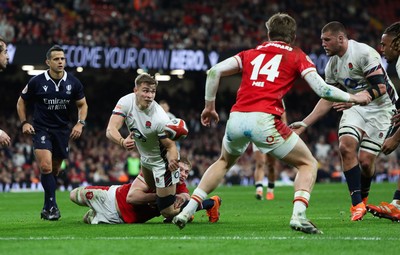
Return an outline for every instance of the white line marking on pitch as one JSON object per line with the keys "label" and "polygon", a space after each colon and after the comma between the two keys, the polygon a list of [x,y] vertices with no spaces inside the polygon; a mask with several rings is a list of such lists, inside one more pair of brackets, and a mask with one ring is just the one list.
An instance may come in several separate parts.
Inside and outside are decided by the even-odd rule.
{"label": "white line marking on pitch", "polygon": [[52,240],[242,240],[246,241],[251,240],[299,240],[303,239],[322,240],[350,240],[373,241],[400,241],[400,237],[392,237],[388,238],[374,237],[332,237],[321,235],[316,236],[312,235],[306,235],[302,236],[298,236],[294,237],[282,236],[261,237],[253,236],[246,237],[240,236],[222,236],[218,237],[202,236],[171,236],[169,237],[155,236],[133,237],[135,236],[117,237],[98,237],[88,238],[68,236],[62,237],[49,236],[39,237],[0,237],[0,241],[29,241]]}

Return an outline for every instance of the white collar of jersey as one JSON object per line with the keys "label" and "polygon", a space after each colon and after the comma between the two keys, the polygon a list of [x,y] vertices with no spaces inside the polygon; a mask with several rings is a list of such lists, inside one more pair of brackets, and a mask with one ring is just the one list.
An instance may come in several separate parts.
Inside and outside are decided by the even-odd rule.
{"label": "white collar of jersey", "polygon": [[47,81],[51,80],[54,84],[55,85],[55,89],[57,92],[60,91],[60,87],[59,89],[60,85],[62,79],[65,83],[67,77],[67,73],[65,70],[64,73],[63,77],[59,80],[58,84],[56,84],[52,78],[50,76],[48,71],[49,71],[48,69],[45,73],[45,77]]}
{"label": "white collar of jersey", "polygon": [[[44,74],[47,81],[51,79],[50,75],[49,74],[49,68]],[[61,80],[66,81],[67,76],[67,72],[65,71],[64,70],[64,74],[62,78],[61,79]]]}

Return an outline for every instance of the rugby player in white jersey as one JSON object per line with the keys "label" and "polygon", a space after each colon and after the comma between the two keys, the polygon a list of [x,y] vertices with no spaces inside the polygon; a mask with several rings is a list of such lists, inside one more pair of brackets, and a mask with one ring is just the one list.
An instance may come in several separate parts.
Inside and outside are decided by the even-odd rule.
{"label": "rugby player in white jersey", "polygon": [[[388,63],[396,62],[396,70],[400,79],[400,22],[396,22],[385,29],[381,38],[381,50]],[[373,205],[371,204],[367,205],[367,210],[375,216],[382,218],[386,218],[395,221],[400,221],[400,179],[398,179],[397,188],[393,195],[393,199],[391,203],[382,202],[378,205]],[[382,147],[382,152],[387,155],[391,153],[399,146],[400,142],[400,129],[397,129],[393,135],[386,139]],[[400,114],[398,112],[392,121],[399,125]]]}
{"label": "rugby player in white jersey", "polygon": [[297,168],[298,172],[294,182],[294,190],[293,211],[289,225],[294,230],[310,234],[318,234],[323,233],[307,219],[306,212],[317,173],[317,162],[304,142],[282,120],[281,116],[284,111],[282,99],[293,86],[296,79],[301,78],[305,79],[312,89],[321,97],[334,101],[361,103],[365,104],[370,102],[371,97],[365,92],[355,95],[351,95],[325,83],[316,71],[315,65],[303,51],[293,45],[297,28],[296,21],[289,15],[282,13],[276,13],[266,23],[268,31],[268,40],[255,48],[243,51],[223,61],[212,67],[207,76],[205,94],[205,107],[201,115],[201,121],[204,126],[210,126],[212,122],[219,122],[219,116],[216,110],[216,96],[221,77],[232,75],[241,72],[242,76],[240,87],[237,92],[236,103],[232,106],[222,143],[222,150],[219,159],[206,170],[198,186],[194,191],[188,205],[172,220],[179,228],[183,228],[201,203],[222,181],[226,173],[237,161],[245,151],[250,142],[254,143],[263,154],[267,153]]}
{"label": "rugby player in white jersey", "polygon": [[334,103],[321,99],[310,114],[300,122],[294,123],[290,126],[299,134],[303,132],[307,126],[311,125],[328,112],[332,107],[338,111],[343,111],[339,126],[339,147],[343,169],[349,189],[352,204],[350,208],[352,222],[361,220],[366,212],[366,206],[371,183],[375,170],[375,161],[391,126],[391,118],[395,111],[395,103],[398,97],[393,85],[382,66],[380,54],[373,48],[363,43],[348,39],[346,30],[343,24],[333,21],[323,27],[321,33],[322,46],[330,58],[325,69],[325,79],[328,84],[342,86],[350,93],[354,94],[362,91],[368,91],[373,100],[367,105],[354,105],[347,103]]}
{"label": "rugby player in white jersey", "polygon": [[[142,73],[135,80],[134,92],[120,98],[113,111],[109,121],[106,133],[107,138],[124,148],[128,150],[137,149],[140,155],[141,164],[141,168],[147,184],[151,187],[156,187],[157,201],[157,205],[160,212],[164,217],[169,218],[179,213],[179,208],[174,208],[176,189],[176,185],[179,181],[179,160],[178,151],[175,142],[169,139],[164,131],[164,126],[170,119],[162,107],[154,100],[158,83],[153,77],[146,73]],[[130,133],[128,137],[122,137],[119,130],[123,127],[124,121]],[[131,197],[134,193],[134,190],[130,190],[127,197],[127,202],[131,204]]]}

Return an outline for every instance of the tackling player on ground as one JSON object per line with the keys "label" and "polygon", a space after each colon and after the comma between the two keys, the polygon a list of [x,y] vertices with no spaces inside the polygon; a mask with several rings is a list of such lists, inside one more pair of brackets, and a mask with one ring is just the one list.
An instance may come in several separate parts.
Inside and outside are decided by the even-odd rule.
{"label": "tackling player on ground", "polygon": [[[120,224],[124,223],[128,224],[139,223],[143,223],[155,217],[161,216],[156,204],[156,195],[155,190],[149,187],[144,180],[142,173],[130,184],[107,186],[94,186],[80,187],[75,189],[70,192],[70,200],[78,205],[90,207],[89,211],[83,217],[84,222],[90,224],[97,224],[101,223],[108,224]],[[179,164],[181,177],[177,185],[175,207],[179,208],[186,203],[190,198],[188,190],[185,183],[191,168],[191,162],[185,158],[181,158]],[[209,218],[209,222],[216,223],[219,219],[219,211],[221,200],[217,195],[207,200],[204,200],[201,209],[206,210]],[[133,191],[132,199],[133,203],[127,203],[127,197],[129,189]],[[164,222],[168,222],[167,218]]]}

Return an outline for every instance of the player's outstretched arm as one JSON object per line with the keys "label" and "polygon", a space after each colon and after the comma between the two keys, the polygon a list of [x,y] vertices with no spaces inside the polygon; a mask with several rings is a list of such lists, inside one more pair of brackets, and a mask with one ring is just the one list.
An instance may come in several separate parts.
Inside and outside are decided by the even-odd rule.
{"label": "player's outstretched arm", "polygon": [[329,101],[336,102],[349,102],[359,104],[367,104],[371,102],[371,96],[367,93],[357,93],[356,95],[352,95],[341,90],[333,86],[326,84],[320,75],[315,71],[309,71],[304,77],[304,78],[316,94],[322,98]]}

